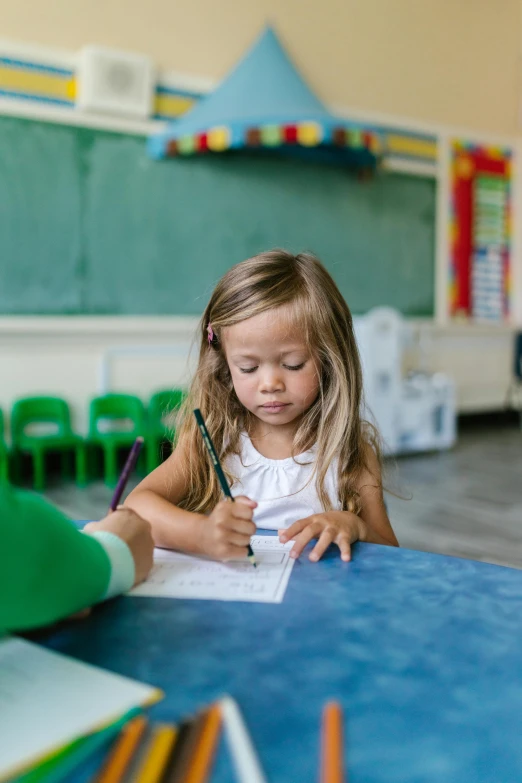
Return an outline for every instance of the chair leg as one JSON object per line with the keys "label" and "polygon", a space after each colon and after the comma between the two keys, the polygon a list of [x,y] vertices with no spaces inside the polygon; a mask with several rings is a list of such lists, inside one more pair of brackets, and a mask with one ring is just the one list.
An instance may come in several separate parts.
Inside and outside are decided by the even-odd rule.
{"label": "chair leg", "polygon": [[173,445],[172,440],[167,439],[163,439],[160,445],[160,464],[167,459],[171,454],[173,450]]}
{"label": "chair leg", "polygon": [[71,456],[69,450],[65,451],[62,451],[60,455],[60,461],[61,473],[62,479],[71,479]]}
{"label": "chair leg", "polygon": [[155,470],[160,463],[160,456],[159,451],[161,444],[156,438],[151,436],[147,441],[146,446],[146,472],[148,474]]}
{"label": "chair leg", "polygon": [[9,484],[9,459],[8,454],[4,454],[0,459],[0,485],[4,486]]}
{"label": "chair leg", "polygon": [[117,465],[117,450],[113,443],[105,446],[104,450],[105,464],[105,482],[107,486],[112,487],[116,485],[118,480]]}
{"label": "chair leg", "polygon": [[82,443],[76,446],[76,484],[80,487],[85,487],[87,483],[87,457],[85,444]]}
{"label": "chair leg", "polygon": [[33,452],[33,470],[34,474],[33,481],[33,486],[36,491],[43,491],[45,487],[44,470],[44,451],[38,449]]}
{"label": "chair leg", "polygon": [[11,453],[12,469],[12,474],[13,482],[20,485],[22,478],[22,457],[21,452],[17,449],[13,449]]}
{"label": "chair leg", "polygon": [[86,455],[87,477],[88,480],[103,478],[104,472],[104,454],[103,449],[97,445],[85,444]]}

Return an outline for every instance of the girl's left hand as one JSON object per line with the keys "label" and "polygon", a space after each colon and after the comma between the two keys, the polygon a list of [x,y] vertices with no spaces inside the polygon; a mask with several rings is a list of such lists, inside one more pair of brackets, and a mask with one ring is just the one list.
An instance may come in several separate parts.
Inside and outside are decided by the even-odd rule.
{"label": "girl's left hand", "polygon": [[351,544],[362,538],[363,528],[362,520],[354,513],[347,511],[332,511],[316,514],[299,520],[286,529],[278,531],[280,542],[285,543],[294,539],[294,544],[289,557],[298,558],[308,543],[314,538],[319,539],[309,556],[310,561],[318,561],[322,556],[330,544],[335,543],[339,547],[342,561],[347,561],[351,560]]}

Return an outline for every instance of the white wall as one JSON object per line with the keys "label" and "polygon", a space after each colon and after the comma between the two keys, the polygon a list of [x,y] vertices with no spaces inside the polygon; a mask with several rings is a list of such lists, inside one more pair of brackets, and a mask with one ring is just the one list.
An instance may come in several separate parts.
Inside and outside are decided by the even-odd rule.
{"label": "white wall", "polygon": [[300,0],[177,0],[49,0],[3,0],[0,31],[3,38],[74,50],[90,42],[149,54],[159,67],[219,81],[250,45],[267,20],[276,26],[298,67],[326,102],[346,108],[383,112],[434,123],[466,127],[479,131],[507,134],[519,133],[520,77],[520,0],[325,0],[305,3]]}
{"label": "white wall", "polygon": [[[0,406],[7,415],[16,397],[37,394],[51,394],[64,397],[71,403],[75,425],[80,432],[86,432],[88,404],[92,396],[108,390],[139,394],[145,401],[158,389],[185,386],[189,380],[195,356],[189,357],[197,318],[14,318],[0,317]],[[437,326],[431,322],[411,321],[413,339],[404,359],[404,369],[418,368],[430,371],[445,371],[454,378],[457,386],[458,408],[460,412],[488,411],[503,408],[511,377],[513,335],[511,328],[461,325]]]}
{"label": "white wall", "polygon": [[429,322],[412,322],[414,338],[412,347],[405,356],[405,370],[418,368],[431,372],[443,371],[455,380],[457,393],[457,410],[461,413],[474,413],[500,410],[504,408],[512,377],[514,334],[514,328],[507,326],[496,326],[450,323],[445,326],[438,326]]}
{"label": "white wall", "polygon": [[110,389],[140,395],[146,402],[152,393],[161,389],[187,386],[190,376],[190,355],[196,320],[188,318],[66,318],[17,318],[5,317],[0,319],[0,403],[6,417],[16,397],[45,394],[63,397],[70,402],[76,428],[83,433],[87,432],[89,399]]}

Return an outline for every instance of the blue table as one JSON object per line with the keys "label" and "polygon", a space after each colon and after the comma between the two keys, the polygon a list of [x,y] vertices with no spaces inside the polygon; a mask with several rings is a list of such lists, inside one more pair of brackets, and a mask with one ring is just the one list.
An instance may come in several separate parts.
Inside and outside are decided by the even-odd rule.
{"label": "blue table", "polygon": [[[152,709],[153,718],[173,721],[227,692],[239,700],[270,783],[311,783],[317,781],[320,715],[326,699],[337,697],[345,707],[349,783],[515,783],[522,778],[522,743],[519,729],[522,717],[522,572],[477,562],[367,544],[357,544],[351,564],[342,563],[333,548],[318,565],[302,559],[294,568],[283,604],[275,605],[136,598],[120,598],[96,609],[89,619],[46,634],[43,640],[50,647],[105,668],[159,686],[167,698]],[[226,783],[233,780],[226,754],[220,753],[212,783]]]}

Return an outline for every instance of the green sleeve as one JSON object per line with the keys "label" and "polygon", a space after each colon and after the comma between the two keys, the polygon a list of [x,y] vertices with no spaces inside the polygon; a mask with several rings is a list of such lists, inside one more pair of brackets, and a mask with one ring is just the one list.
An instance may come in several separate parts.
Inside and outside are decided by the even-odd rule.
{"label": "green sleeve", "polygon": [[109,583],[111,572],[110,560],[101,544],[93,538],[78,531],[62,513],[37,495],[15,491],[8,487],[0,490],[0,632],[26,629],[52,623],[94,603],[102,598]]}

